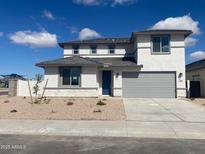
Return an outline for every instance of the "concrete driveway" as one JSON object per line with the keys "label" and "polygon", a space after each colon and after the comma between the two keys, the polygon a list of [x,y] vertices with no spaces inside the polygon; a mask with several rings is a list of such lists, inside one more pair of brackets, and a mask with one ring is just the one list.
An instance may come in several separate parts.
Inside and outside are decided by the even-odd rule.
{"label": "concrete driveway", "polygon": [[127,120],[129,121],[130,120],[146,122],[196,122],[201,123],[205,122],[205,107],[198,105],[192,103],[188,101],[180,99],[159,99],[153,98],[155,99],[146,98],[148,99],[125,99],[123,100],[125,108],[125,111],[127,115]]}

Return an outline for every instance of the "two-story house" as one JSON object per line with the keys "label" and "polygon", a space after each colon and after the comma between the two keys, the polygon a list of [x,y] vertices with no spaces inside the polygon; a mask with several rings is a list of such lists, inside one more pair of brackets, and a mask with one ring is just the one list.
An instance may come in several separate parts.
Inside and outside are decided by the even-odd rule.
{"label": "two-story house", "polygon": [[105,38],[86,40],[82,40],[59,43],[60,47],[64,48],[64,57],[59,59],[41,62],[35,65],[45,69],[45,79],[48,79],[48,82],[45,93],[48,96],[86,97],[95,97],[103,95],[120,96],[127,98],[153,98],[159,97],[162,98],[186,97],[185,76],[185,45],[184,41],[186,37],[192,33],[190,30],[144,30],[146,31],[133,32],[130,38]]}

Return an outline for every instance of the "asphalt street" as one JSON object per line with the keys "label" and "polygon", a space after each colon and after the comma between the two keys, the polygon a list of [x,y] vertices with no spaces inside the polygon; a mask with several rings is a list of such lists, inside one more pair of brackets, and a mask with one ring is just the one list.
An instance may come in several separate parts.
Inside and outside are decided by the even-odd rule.
{"label": "asphalt street", "polygon": [[47,136],[43,136],[21,135],[0,135],[0,154],[51,154],[102,154],[158,154],[205,154],[205,140],[195,140],[173,139],[160,139],[138,138],[124,138],[102,137],[81,137]]}

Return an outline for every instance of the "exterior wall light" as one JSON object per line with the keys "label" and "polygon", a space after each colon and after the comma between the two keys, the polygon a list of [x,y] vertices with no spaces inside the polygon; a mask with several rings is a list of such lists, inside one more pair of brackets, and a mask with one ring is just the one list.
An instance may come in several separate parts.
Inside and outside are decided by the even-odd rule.
{"label": "exterior wall light", "polygon": [[116,73],[116,78],[120,77],[119,76],[119,72]]}
{"label": "exterior wall light", "polygon": [[179,81],[183,81],[183,73],[179,73],[178,77]]}

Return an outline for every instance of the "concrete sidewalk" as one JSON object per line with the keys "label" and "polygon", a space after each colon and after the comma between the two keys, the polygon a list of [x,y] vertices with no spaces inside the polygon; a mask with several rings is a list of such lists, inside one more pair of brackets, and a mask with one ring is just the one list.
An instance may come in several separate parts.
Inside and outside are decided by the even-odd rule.
{"label": "concrete sidewalk", "polygon": [[24,134],[29,135],[27,134],[34,135],[52,135],[75,136],[98,136],[105,137],[103,136],[116,137],[129,137],[152,138],[160,138],[195,139],[205,139],[205,123],[189,122],[150,122],[128,121],[84,121],[50,120],[0,120],[0,134]]}

